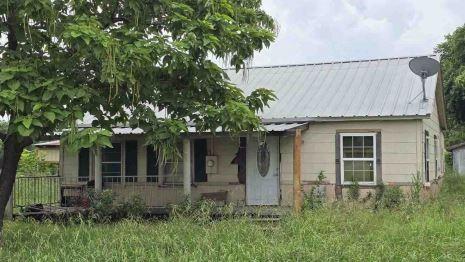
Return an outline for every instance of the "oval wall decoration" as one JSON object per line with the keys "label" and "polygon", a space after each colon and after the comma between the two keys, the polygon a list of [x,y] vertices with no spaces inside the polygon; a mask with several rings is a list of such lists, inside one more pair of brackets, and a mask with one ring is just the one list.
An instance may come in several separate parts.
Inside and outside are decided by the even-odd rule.
{"label": "oval wall decoration", "polygon": [[257,152],[257,165],[259,173],[262,177],[265,177],[268,173],[270,165],[270,153],[266,142],[261,142],[258,147]]}

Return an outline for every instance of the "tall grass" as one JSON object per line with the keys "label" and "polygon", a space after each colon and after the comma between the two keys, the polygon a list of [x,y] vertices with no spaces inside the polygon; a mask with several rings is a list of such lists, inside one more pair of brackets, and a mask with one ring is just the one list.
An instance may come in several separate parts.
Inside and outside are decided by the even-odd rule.
{"label": "tall grass", "polygon": [[438,199],[418,205],[407,204],[394,210],[382,209],[374,211],[359,205],[327,205],[315,211],[308,211],[299,217],[289,216],[276,223],[264,223],[254,222],[244,218],[201,223],[190,218],[177,218],[165,221],[145,221],[127,220],[112,224],[92,224],[88,222],[66,224],[40,223],[29,221],[6,222],[5,231],[5,245],[0,251],[0,259],[7,261],[31,260],[36,261],[228,261],[245,261],[328,260],[332,261],[349,260],[417,261],[422,260],[465,260],[465,208],[463,201],[465,179],[451,176],[445,179],[444,190]]}

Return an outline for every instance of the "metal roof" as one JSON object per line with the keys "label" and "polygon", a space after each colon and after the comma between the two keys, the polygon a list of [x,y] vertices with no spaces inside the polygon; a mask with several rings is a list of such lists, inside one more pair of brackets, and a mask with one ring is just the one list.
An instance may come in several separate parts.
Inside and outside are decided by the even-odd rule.
{"label": "metal roof", "polygon": [[[283,123],[279,124],[264,124],[264,128],[265,128],[267,132],[282,132],[286,131],[291,130],[298,127],[304,126],[307,124],[297,123]],[[114,134],[119,135],[142,134],[145,132],[140,128],[135,128],[135,129],[128,127],[114,127],[112,130]],[[189,126],[188,128],[188,132],[191,133],[197,133],[195,126]],[[219,127],[216,131],[217,133],[222,132],[222,131]]]}
{"label": "metal roof", "polygon": [[51,141],[47,141],[34,144],[34,146],[39,147],[56,147],[60,146],[60,140],[55,140]]}
{"label": "metal roof", "polygon": [[[265,109],[261,116],[265,120],[281,119],[312,118],[382,117],[427,116],[433,111],[436,84],[438,78],[437,74],[426,80],[426,90],[427,102],[422,101],[422,90],[421,79],[409,70],[409,62],[413,57],[396,58],[369,60],[311,64],[259,67],[253,67],[246,70],[237,72],[231,68],[226,70],[230,80],[247,94],[258,88],[265,88],[274,90],[278,99],[270,104],[270,107]],[[437,55],[431,55],[432,58],[439,59]]]}
{"label": "metal roof", "polygon": [[456,144],[449,147],[448,148],[449,151],[454,151],[452,150],[458,149],[464,147],[465,147],[465,142],[461,142],[463,143]]}

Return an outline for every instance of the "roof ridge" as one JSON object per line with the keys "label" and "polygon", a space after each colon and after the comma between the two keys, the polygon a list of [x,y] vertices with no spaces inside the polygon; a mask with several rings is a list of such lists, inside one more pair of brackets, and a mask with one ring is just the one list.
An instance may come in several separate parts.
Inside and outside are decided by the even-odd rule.
{"label": "roof ridge", "polygon": [[[435,57],[439,55],[440,54],[436,54],[432,53],[434,54],[419,55],[409,56],[394,57],[371,59],[360,59],[350,60],[334,61],[326,62],[308,63],[286,64],[276,65],[254,66],[248,67],[247,69],[269,68],[273,68],[294,67],[304,66],[321,65],[331,64],[350,63],[363,62],[380,61],[391,60],[400,59],[404,59],[420,57],[425,57],[423,56],[431,57]],[[223,70],[235,70],[235,68],[231,67],[229,68],[223,68]]]}

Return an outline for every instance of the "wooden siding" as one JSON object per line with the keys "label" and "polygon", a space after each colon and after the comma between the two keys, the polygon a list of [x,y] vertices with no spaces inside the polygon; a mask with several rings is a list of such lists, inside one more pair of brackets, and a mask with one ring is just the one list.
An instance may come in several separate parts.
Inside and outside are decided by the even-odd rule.
{"label": "wooden siding", "polygon": [[453,150],[452,149],[453,159],[453,165],[455,170],[460,174],[465,175],[465,145],[464,147],[460,147]]}
{"label": "wooden siding", "polygon": [[[322,170],[326,177],[325,181],[332,186],[336,183],[335,146],[335,142],[336,132],[381,132],[382,136],[381,142],[382,150],[382,177],[384,183],[408,183],[412,181],[412,175],[419,171],[418,157],[421,153],[418,148],[419,143],[418,132],[418,128],[421,124],[421,120],[401,120],[397,121],[365,121],[343,122],[326,122],[310,124],[309,129],[303,133],[302,158],[302,180],[305,188],[309,188],[309,184],[317,180],[318,175]],[[282,205],[289,205],[292,201],[292,135],[281,138],[281,181]],[[327,193],[329,197],[334,194],[334,190],[328,189]]]}
{"label": "wooden siding", "polygon": [[59,163],[59,149],[58,147],[54,147],[52,148],[36,148],[37,152],[44,160],[44,161],[52,163]]}
{"label": "wooden siding", "polygon": [[[436,103],[434,99],[430,99],[429,102],[433,104],[434,111],[429,118],[422,121],[422,143],[420,144],[422,148],[422,152],[421,163],[423,174],[424,172],[424,160],[423,153],[425,149],[424,146],[424,139],[425,141],[424,131],[428,131],[429,135],[429,144],[430,174],[430,180],[433,180],[435,177],[435,170],[439,167],[438,177],[444,176],[445,161],[444,163],[445,147],[444,136],[440,126],[439,116]],[[438,167],[435,165],[434,150],[434,136],[437,136],[438,140]]]}

